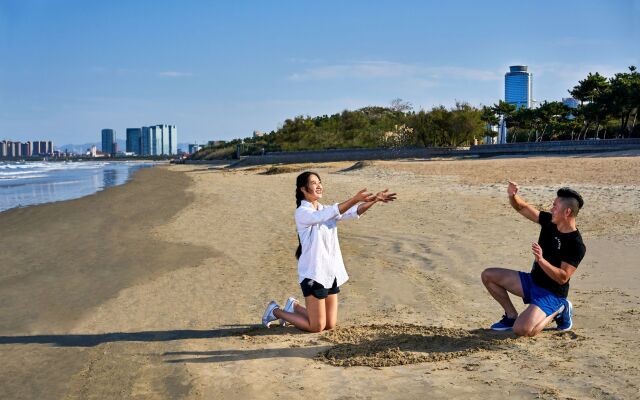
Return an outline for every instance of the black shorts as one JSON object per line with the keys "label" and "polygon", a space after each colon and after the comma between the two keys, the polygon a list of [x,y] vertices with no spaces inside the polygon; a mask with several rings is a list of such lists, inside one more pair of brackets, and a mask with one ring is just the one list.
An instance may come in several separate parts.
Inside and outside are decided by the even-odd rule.
{"label": "black shorts", "polygon": [[340,290],[337,284],[337,279],[334,279],[333,285],[328,289],[319,283],[307,278],[305,278],[300,284],[304,297],[313,296],[318,299],[323,299],[327,298],[331,294],[336,294],[340,292]]}

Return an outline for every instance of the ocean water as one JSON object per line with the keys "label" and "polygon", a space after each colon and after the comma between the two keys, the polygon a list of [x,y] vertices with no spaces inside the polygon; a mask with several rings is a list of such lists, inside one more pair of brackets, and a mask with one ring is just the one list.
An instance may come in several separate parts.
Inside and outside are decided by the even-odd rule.
{"label": "ocean water", "polygon": [[153,162],[109,162],[93,161],[71,162],[0,162],[0,212],[13,208],[58,201],[73,199],[93,194],[106,188],[126,183],[137,169],[153,166]]}

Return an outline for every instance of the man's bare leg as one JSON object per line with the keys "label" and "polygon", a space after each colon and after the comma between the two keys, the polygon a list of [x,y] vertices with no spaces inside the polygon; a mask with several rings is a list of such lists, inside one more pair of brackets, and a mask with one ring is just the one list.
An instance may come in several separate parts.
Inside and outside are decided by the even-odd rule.
{"label": "man's bare leg", "polygon": [[517,336],[533,337],[543,330],[554,318],[559,313],[557,311],[548,316],[537,306],[531,303],[518,317],[515,322],[513,327],[513,331]]}
{"label": "man's bare leg", "polygon": [[524,297],[523,291],[518,271],[501,268],[486,268],[481,275],[482,281],[485,286],[494,299],[502,306],[508,318],[517,318],[518,314],[508,294],[511,293],[520,297]]}

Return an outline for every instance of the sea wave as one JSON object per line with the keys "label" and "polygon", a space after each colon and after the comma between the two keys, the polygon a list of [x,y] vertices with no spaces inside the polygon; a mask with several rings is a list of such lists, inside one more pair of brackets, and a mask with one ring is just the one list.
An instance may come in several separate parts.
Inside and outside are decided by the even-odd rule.
{"label": "sea wave", "polygon": [[6,181],[11,180],[33,179],[36,178],[46,178],[50,175],[41,175],[43,174],[37,175],[31,175],[25,176],[27,175],[14,176],[12,175],[4,176],[0,173],[0,180]]}

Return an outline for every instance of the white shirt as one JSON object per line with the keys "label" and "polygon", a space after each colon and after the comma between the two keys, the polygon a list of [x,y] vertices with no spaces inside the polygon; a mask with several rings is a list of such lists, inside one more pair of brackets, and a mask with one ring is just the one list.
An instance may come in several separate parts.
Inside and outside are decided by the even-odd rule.
{"label": "white shirt", "polygon": [[303,200],[295,212],[295,221],[302,248],[302,252],[298,262],[299,283],[306,278],[311,279],[321,284],[327,289],[331,287],[336,278],[338,287],[346,282],[348,278],[339,245],[337,230],[337,222],[350,219],[359,219],[357,203],[343,214],[340,214],[337,203],[331,206],[324,206],[318,203],[318,210],[315,210],[310,202]]}

